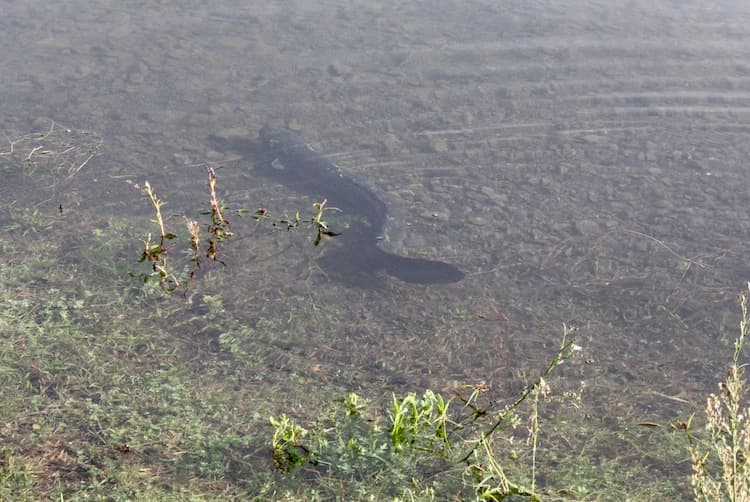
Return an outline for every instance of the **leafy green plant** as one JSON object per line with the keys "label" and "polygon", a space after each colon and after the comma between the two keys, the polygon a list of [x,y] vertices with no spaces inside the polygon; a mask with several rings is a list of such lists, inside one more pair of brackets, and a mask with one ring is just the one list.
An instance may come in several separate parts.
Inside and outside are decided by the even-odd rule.
{"label": "leafy green plant", "polygon": [[441,396],[428,389],[419,400],[414,392],[398,400],[394,394],[392,409],[390,417],[390,436],[394,450],[400,452],[407,447],[411,447],[435,453],[449,452],[451,447],[447,427],[450,421],[448,417],[448,408],[452,399],[446,400]]}
{"label": "leafy green plant", "polygon": [[139,262],[150,262],[152,269],[152,273],[142,276],[145,283],[152,278],[156,277],[161,285],[169,292],[179,287],[180,281],[168,265],[166,241],[174,239],[177,235],[166,231],[164,219],[161,210],[164,204],[162,200],[158,198],[157,194],[148,181],[146,181],[142,190],[148,197],[155,212],[155,219],[151,220],[159,226],[160,234],[158,242],[152,242],[152,236],[150,232],[147,237],[143,242],[144,246]]}
{"label": "leafy green plant", "polygon": [[308,435],[308,431],[295,422],[284,414],[281,414],[278,418],[270,417],[270,423],[274,430],[271,444],[274,464],[281,470],[286,471],[293,471],[306,463],[310,458],[310,450],[302,444],[302,440]]}
{"label": "leafy green plant", "polygon": [[[164,291],[171,292],[195,277],[205,258],[225,265],[220,256],[219,245],[233,236],[229,222],[225,215],[227,211],[223,201],[218,196],[216,191],[217,179],[215,168],[207,166],[208,180],[209,210],[202,213],[210,218],[206,226],[207,238],[202,243],[201,234],[201,226],[196,220],[183,215],[188,235],[191,269],[184,274],[177,271],[168,259],[171,252],[168,242],[177,238],[176,234],[167,230],[165,219],[162,213],[162,208],[165,204],[147,180],[142,187],[132,182],[128,182],[146,195],[154,211],[154,217],[151,221],[157,225],[159,232],[159,239],[153,239],[150,232],[144,240],[139,262],[148,262],[153,270],[149,273],[136,275],[145,282],[158,281]],[[326,206],[327,200],[313,204],[316,213],[304,220],[298,211],[294,218],[284,218],[274,221],[266,209],[260,209],[254,214],[257,221],[270,221],[273,227],[285,226],[287,230],[296,229],[306,224],[312,226],[315,232],[313,243],[317,247],[323,239],[340,235],[330,229],[324,218],[325,211],[336,210]],[[242,214],[244,210],[238,210],[236,214]]]}
{"label": "leafy green plant", "polygon": [[413,467],[418,463],[432,460],[430,456],[407,448],[403,453],[396,452],[391,443],[389,429],[381,427],[379,419],[370,415],[368,401],[354,393],[349,393],[329,411],[322,410],[314,425],[308,429],[302,428],[285,415],[270,419],[275,433],[271,441],[274,463],[283,472],[294,472],[301,467],[318,472],[321,485],[337,486],[330,491],[373,492],[372,479],[381,480],[378,487],[382,494],[395,495],[417,474]]}
{"label": "leafy green plant", "polygon": [[[454,401],[427,389],[420,398],[414,392],[401,397],[393,396],[386,428],[380,427],[381,419],[368,417],[365,399],[351,393],[339,401],[344,405],[329,417],[321,419],[308,430],[301,427],[284,415],[270,421],[273,427],[272,449],[275,464],[287,473],[305,465],[318,469],[321,475],[344,477],[349,480],[378,478],[389,480],[390,490],[380,485],[385,494],[392,495],[406,489],[410,479],[425,479],[426,473],[435,480],[431,489],[453,491],[463,484],[483,500],[502,500],[512,496],[520,496],[539,501],[536,484],[538,439],[541,432],[539,404],[549,398],[551,390],[547,382],[552,371],[580,350],[570,337],[574,330],[564,326],[562,344],[548,366],[517,398],[496,413],[481,403],[481,394],[489,389],[484,383],[473,386],[468,397],[459,389],[455,394],[464,407],[451,406]],[[530,472],[522,479],[514,479],[495,453],[493,445],[500,440],[502,431],[515,428],[522,423],[521,414],[527,417],[529,426]],[[528,400],[529,411],[523,414],[520,407]]]}
{"label": "leafy green plant", "polygon": [[182,280],[172,266],[168,264],[168,256],[170,252],[166,242],[177,238],[176,234],[167,231],[164,217],[161,210],[165,203],[158,197],[156,192],[149,182],[145,182],[142,188],[134,183],[130,182],[148,197],[155,214],[152,222],[158,225],[159,231],[159,240],[153,240],[150,232],[143,242],[143,250],[139,261],[151,263],[152,273],[139,276],[146,282],[155,278],[165,291],[171,292],[180,287],[181,283],[193,278],[200,267],[204,257],[223,264],[219,256],[219,244],[234,235],[229,229],[229,222],[225,216],[225,207],[223,201],[218,198],[216,191],[217,178],[214,167],[208,166],[207,170],[208,176],[209,209],[205,214],[209,215],[210,221],[206,227],[208,235],[204,248],[201,242],[200,223],[183,215],[189,237],[189,244],[192,268]]}
{"label": "leafy green plant", "polygon": [[306,224],[312,226],[315,232],[314,245],[318,246],[323,239],[337,236],[341,234],[330,230],[329,225],[324,219],[324,213],[331,210],[338,211],[338,209],[326,207],[327,199],[325,199],[321,202],[316,202],[312,205],[317,212],[315,214],[306,219],[302,218],[299,211],[296,212],[294,217],[286,217],[276,220],[273,219],[267,209],[263,208],[257,210],[255,214],[255,219],[259,221],[268,221],[273,227],[284,226],[288,230],[297,229]]}
{"label": "leafy green plant", "polygon": [[346,416],[354,417],[361,416],[367,407],[367,401],[355,393],[351,392],[341,399],[343,405]]}
{"label": "leafy green plant", "polygon": [[[223,241],[231,237],[233,233],[229,231],[229,223],[224,214],[225,207],[223,202],[218,199],[216,192],[216,184],[217,180],[215,171],[213,167],[208,167],[208,185],[210,201],[210,215],[211,221],[207,228],[210,235],[207,246],[206,257],[218,262],[218,244]],[[198,238],[197,232],[193,233],[198,227],[194,222],[189,227],[191,234],[191,247],[195,249],[195,242]],[[197,253],[193,258],[196,268],[200,266],[200,262],[197,258]]]}

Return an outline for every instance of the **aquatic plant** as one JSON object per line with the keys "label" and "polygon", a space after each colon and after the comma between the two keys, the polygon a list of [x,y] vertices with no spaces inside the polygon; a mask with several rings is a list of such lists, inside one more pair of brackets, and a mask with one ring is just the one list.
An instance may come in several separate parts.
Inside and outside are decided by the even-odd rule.
{"label": "aquatic plant", "polygon": [[[157,195],[147,180],[142,189],[144,193],[148,196],[155,213],[155,218],[153,221],[158,225],[160,233],[158,242],[152,242],[152,235],[150,232],[143,242],[144,246],[139,262],[147,262],[151,264],[152,274],[142,274],[144,282],[156,277],[165,290],[171,291],[179,287],[180,281],[172,270],[168,265],[167,260],[168,251],[166,245],[166,241],[174,239],[177,235],[166,231],[164,219],[161,210],[164,203]],[[137,184],[135,188],[140,188]]]}
{"label": "aquatic plant", "polygon": [[312,243],[317,247],[323,239],[337,236],[341,233],[330,230],[329,225],[324,218],[324,211],[340,211],[336,208],[326,207],[327,199],[325,199],[321,202],[312,203],[316,213],[307,218],[302,218],[298,210],[293,217],[286,216],[275,220],[270,214],[268,210],[264,208],[258,209],[255,214],[255,220],[268,222],[273,227],[284,227],[288,230],[297,229],[308,224],[314,229],[315,235]]}
{"label": "aquatic plant", "polygon": [[[145,282],[156,280],[166,292],[172,292],[195,277],[205,258],[226,265],[220,256],[219,245],[235,235],[230,229],[230,223],[225,215],[227,211],[224,201],[219,198],[216,191],[217,180],[216,169],[212,166],[206,166],[209,203],[209,209],[201,214],[208,216],[209,220],[205,226],[207,235],[204,243],[201,238],[201,223],[185,215],[181,216],[185,223],[188,235],[188,253],[191,266],[185,273],[175,269],[168,258],[172,251],[167,243],[177,238],[177,234],[167,230],[167,226],[162,211],[165,202],[159,197],[149,181],[145,181],[142,187],[131,181],[127,182],[147,195],[154,212],[154,218],[150,221],[158,226],[159,239],[153,239],[150,232],[143,241],[142,252],[138,261],[150,263],[151,273],[130,274],[140,278]],[[287,217],[278,219],[272,218],[267,209],[258,209],[255,214],[255,220],[267,222],[273,227],[284,227],[288,230],[296,229],[309,224],[314,230],[313,244],[317,247],[323,239],[340,235],[330,229],[324,217],[325,212],[338,209],[326,207],[327,200],[312,204],[316,212],[305,219],[297,211],[294,218]],[[238,209],[235,214],[242,214],[246,210]]]}
{"label": "aquatic plant", "polygon": [[738,363],[750,331],[750,317],[748,313],[748,292],[740,295],[741,318],[739,334],[734,343],[734,352],[725,378],[719,385],[719,393],[708,396],[705,411],[707,437],[700,438],[690,430],[694,415],[685,423],[678,424],[679,428],[684,429],[688,437],[690,454],[693,472],[691,477],[695,500],[745,502],[750,500],[750,409],[746,403],[746,386],[745,371],[746,365]]}
{"label": "aquatic plant", "polygon": [[[413,392],[401,397],[393,396],[387,427],[379,426],[381,420],[368,415],[365,400],[353,393],[342,399],[344,414],[340,408],[305,429],[284,414],[269,419],[273,429],[272,448],[274,463],[282,471],[295,472],[304,466],[316,470],[321,476],[366,479],[373,476],[390,481],[390,496],[405,488],[398,480],[430,477],[436,480],[431,488],[448,491],[456,489],[455,472],[461,471],[462,484],[482,500],[503,500],[511,496],[520,496],[533,500],[542,499],[537,490],[537,464],[538,440],[541,433],[539,405],[541,401],[551,397],[551,390],[547,382],[553,370],[581,350],[571,338],[574,329],[564,326],[561,346],[542,373],[512,401],[496,412],[481,403],[481,395],[489,389],[483,382],[471,387],[468,397],[462,389],[456,389],[453,396],[463,403],[462,407],[450,406],[454,400],[427,389],[420,398]],[[523,476],[519,474],[520,461],[516,460],[509,470],[494,449],[503,432],[515,430],[523,421],[522,416],[528,421],[528,444],[531,454],[528,470]],[[521,405],[529,399],[528,411],[521,411]]]}

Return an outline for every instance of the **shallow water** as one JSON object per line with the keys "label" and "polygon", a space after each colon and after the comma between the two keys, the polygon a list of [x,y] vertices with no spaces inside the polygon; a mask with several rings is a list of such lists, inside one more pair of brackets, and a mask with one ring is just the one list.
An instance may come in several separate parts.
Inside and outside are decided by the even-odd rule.
{"label": "shallow water", "polygon": [[[29,135],[55,130],[48,146],[64,164],[17,171],[23,157],[0,156],[0,197],[17,207],[76,214],[95,228],[111,217],[148,222],[150,207],[125,180],[150,181],[168,200],[171,213],[191,212],[204,192],[204,162],[220,162],[219,187],[230,207],[281,214],[313,204],[284,187],[252,176],[248,164],[209,146],[210,134],[255,135],[269,123],[295,129],[319,151],[332,154],[343,171],[375,189],[394,210],[390,245],[402,254],[456,263],[468,276],[459,284],[425,288],[386,278],[372,290],[352,290],[330,279],[312,264],[336,242],[314,248],[303,238],[259,228],[251,219],[232,219],[236,235],[253,235],[228,248],[227,267],[193,286],[222,296],[225,308],[245,324],[271,318],[282,324],[282,339],[257,339],[267,370],[247,379],[274,386],[293,370],[300,380],[333,392],[356,388],[370,395],[487,380],[501,399],[519,387],[521,368],[541,367],[557,343],[562,322],[577,326],[586,359],[562,372],[567,386],[584,386],[588,414],[606,425],[611,420],[663,422],[688,415],[714,387],[731,352],[737,317],[736,296],[750,277],[746,249],[750,231],[750,191],[746,182],[750,143],[750,10],[741,2],[670,2],[625,2],[369,2],[287,1],[259,5],[230,2],[6,2],[0,20],[2,132],[28,155],[39,140]],[[75,260],[85,260],[81,236],[59,233]],[[294,308],[313,298],[317,317],[306,317]],[[201,337],[205,328],[198,317],[189,326]]]}

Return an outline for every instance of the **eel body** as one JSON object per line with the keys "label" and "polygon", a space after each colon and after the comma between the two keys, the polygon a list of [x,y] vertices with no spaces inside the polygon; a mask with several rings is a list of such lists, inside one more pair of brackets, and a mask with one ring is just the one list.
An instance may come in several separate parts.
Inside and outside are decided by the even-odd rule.
{"label": "eel body", "polygon": [[[378,245],[387,222],[388,210],[386,204],[370,189],[345,175],[328,158],[309,147],[299,135],[290,130],[265,127],[261,130],[258,143],[242,141],[248,154],[253,157],[255,165],[254,174],[274,179],[297,192],[311,197],[317,202],[327,200],[326,206],[339,209],[345,217],[354,217],[367,222],[353,225],[336,238],[344,242],[343,249],[329,252],[319,259],[320,265],[328,272],[351,284],[367,287],[374,283],[375,272],[379,270],[408,283],[425,284],[439,284],[459,282],[465,275],[454,265],[440,261],[406,257],[384,251]],[[248,152],[248,145],[252,145],[252,152]]]}

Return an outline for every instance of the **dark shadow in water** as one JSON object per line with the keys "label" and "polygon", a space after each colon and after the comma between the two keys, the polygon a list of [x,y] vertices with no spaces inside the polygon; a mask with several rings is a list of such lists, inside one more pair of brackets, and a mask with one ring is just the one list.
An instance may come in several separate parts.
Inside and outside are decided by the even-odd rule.
{"label": "dark shadow in water", "polygon": [[329,159],[313,150],[294,132],[283,129],[271,129],[266,127],[261,130],[259,140],[210,136],[209,141],[216,147],[232,149],[253,160],[255,164],[254,174],[274,179],[297,192],[314,198],[318,201],[328,200],[327,206],[340,209],[344,215],[360,218],[368,222],[354,225],[336,238],[344,243],[344,249],[328,253],[319,260],[319,264],[332,278],[351,286],[367,288],[377,287],[378,281],[376,272],[381,270],[405,282],[419,284],[439,284],[459,282],[465,275],[454,265],[438,261],[405,257],[386,252],[377,246],[378,239],[382,236],[387,217],[387,206],[371,190],[346,177]]}

